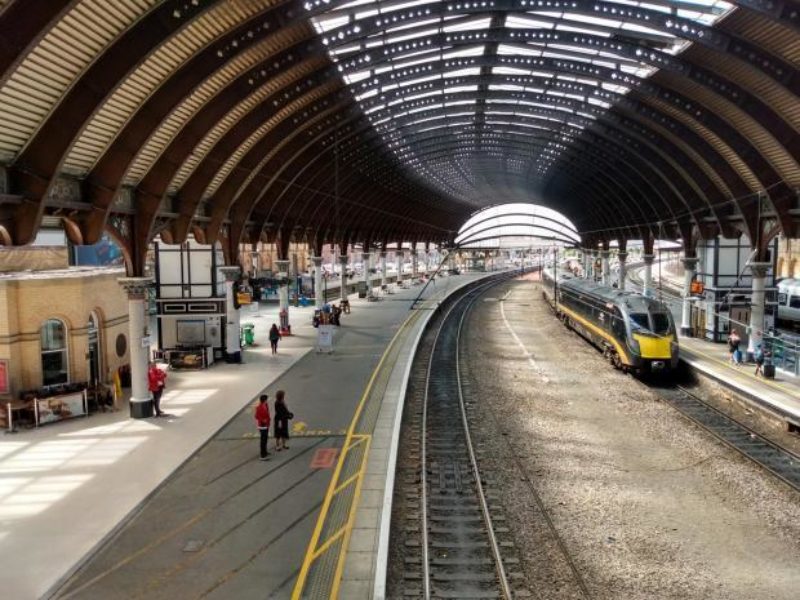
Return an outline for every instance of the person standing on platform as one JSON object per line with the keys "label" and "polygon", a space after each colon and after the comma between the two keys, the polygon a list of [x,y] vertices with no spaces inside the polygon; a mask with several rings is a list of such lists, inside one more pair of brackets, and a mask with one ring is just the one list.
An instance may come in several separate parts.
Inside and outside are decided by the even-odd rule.
{"label": "person standing on platform", "polygon": [[285,393],[283,389],[276,392],[275,409],[275,418],[274,433],[276,444],[276,451],[289,448],[286,444],[289,437],[289,421],[295,416],[289,410],[285,402]]}
{"label": "person standing on platform", "polygon": [[740,339],[738,334],[736,330],[732,329],[729,335],[728,340],[728,344],[730,356],[730,362],[733,364],[739,364],[739,355],[738,357],[739,349]]}
{"label": "person standing on platform", "polygon": [[765,360],[765,354],[763,349],[762,344],[758,344],[754,354],[754,359],[756,363],[756,369],[754,375],[756,378],[759,374],[763,376],[763,367]]}
{"label": "person standing on platform", "polygon": [[158,367],[155,363],[151,362],[148,371],[148,388],[152,395],[152,400],[155,417],[160,417],[164,414],[161,410],[160,405],[161,396],[165,387],[166,373]]}
{"label": "person standing on platform", "polygon": [[277,354],[277,349],[279,340],[281,339],[281,335],[276,324],[273,324],[269,332],[269,339],[272,351],[272,355]]}
{"label": "person standing on platform", "polygon": [[267,449],[269,428],[270,424],[270,415],[268,401],[268,395],[262,394],[259,399],[259,403],[255,410],[255,417],[256,425],[259,431],[260,437],[260,460],[264,461],[268,459],[269,454]]}

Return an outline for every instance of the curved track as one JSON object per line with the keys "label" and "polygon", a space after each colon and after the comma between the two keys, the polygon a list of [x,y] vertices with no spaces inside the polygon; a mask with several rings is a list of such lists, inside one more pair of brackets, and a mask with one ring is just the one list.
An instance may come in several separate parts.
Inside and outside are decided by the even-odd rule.
{"label": "curved track", "polygon": [[429,359],[426,377],[427,381],[423,400],[420,462],[421,476],[421,496],[422,576],[424,598],[511,598],[512,594],[501,551],[471,438],[466,408],[464,402],[458,356],[460,337],[465,316],[474,302],[491,283],[471,290],[452,304],[439,326]]}

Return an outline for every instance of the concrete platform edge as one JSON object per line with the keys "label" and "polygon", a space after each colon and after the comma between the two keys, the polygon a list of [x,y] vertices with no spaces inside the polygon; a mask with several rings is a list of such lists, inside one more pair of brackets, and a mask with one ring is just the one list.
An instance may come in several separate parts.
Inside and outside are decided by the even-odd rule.
{"label": "concrete platform edge", "polygon": [[[767,411],[776,417],[794,424],[800,426],[800,416],[792,413],[775,404],[770,400],[758,395],[758,392],[750,388],[746,387],[735,381],[725,378],[724,374],[718,373],[703,364],[702,360],[698,360],[693,356],[682,356],[681,361],[685,362],[692,370],[712,380],[728,389],[741,395],[749,402],[760,409]],[[692,354],[690,350],[684,352],[688,355]]]}

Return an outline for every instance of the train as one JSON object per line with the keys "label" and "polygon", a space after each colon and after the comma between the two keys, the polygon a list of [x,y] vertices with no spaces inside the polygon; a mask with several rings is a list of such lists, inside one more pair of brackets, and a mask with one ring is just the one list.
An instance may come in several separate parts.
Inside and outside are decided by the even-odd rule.
{"label": "train", "polygon": [[[555,310],[564,323],[599,348],[616,368],[639,375],[651,373],[668,373],[677,368],[679,360],[679,345],[673,316],[665,304],[637,293],[602,285],[595,282],[569,276],[559,276],[556,295]],[[552,273],[545,272],[544,280],[552,282]]]}
{"label": "train", "polygon": [[794,278],[780,280],[777,285],[778,291],[778,324],[785,327],[800,328],[800,279]]}

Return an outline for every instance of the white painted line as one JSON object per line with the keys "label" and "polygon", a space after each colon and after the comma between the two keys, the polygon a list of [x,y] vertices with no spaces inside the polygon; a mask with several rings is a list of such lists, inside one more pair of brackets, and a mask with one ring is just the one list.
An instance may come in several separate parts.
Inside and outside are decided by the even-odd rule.
{"label": "white painted line", "polygon": [[510,289],[501,300],[500,305],[501,315],[506,328],[522,351],[528,362],[533,369],[541,378],[544,383],[549,383],[550,379],[545,375],[543,371],[536,362],[532,355],[521,341],[511,326],[505,314],[504,303],[512,291]]}

